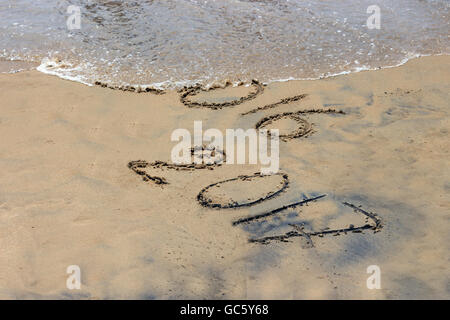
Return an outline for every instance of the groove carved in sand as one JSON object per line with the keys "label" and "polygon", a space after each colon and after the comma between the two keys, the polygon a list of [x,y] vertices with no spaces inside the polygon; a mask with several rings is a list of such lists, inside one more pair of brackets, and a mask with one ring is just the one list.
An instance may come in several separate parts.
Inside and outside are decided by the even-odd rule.
{"label": "groove carved in sand", "polygon": [[163,90],[150,87],[135,86],[129,85],[111,85],[107,83],[99,81],[95,81],[94,83],[97,87],[98,86],[105,88],[108,88],[113,90],[117,90],[129,92],[142,93],[151,93],[159,95],[165,94],[165,91]]}
{"label": "groove carved in sand", "polygon": [[[353,209],[357,213],[365,215],[368,219],[372,220],[372,223],[367,223],[363,225],[359,226],[350,225],[348,228],[330,229],[326,228],[320,231],[305,232],[303,228],[301,228],[301,233],[298,225],[291,225],[293,230],[281,235],[270,236],[258,238],[253,238],[249,239],[249,242],[254,243],[267,244],[273,241],[288,242],[288,239],[295,237],[303,237],[313,246],[311,238],[316,236],[321,237],[328,235],[337,236],[341,234],[346,234],[349,232],[356,233],[360,233],[364,230],[373,230],[375,233],[380,231],[383,227],[382,222],[378,215],[372,212],[369,212],[349,202],[343,202],[344,205]],[[327,195],[321,195],[321,196],[305,200],[270,211],[253,217],[243,218],[232,223],[235,225],[245,223],[249,223],[261,220],[290,208],[300,206],[306,203],[315,201],[325,197]]]}
{"label": "groove carved in sand", "polygon": [[[280,134],[279,137],[282,141],[286,141],[297,138],[302,137],[307,137],[314,132],[312,128],[312,124],[307,121],[303,116],[309,114],[345,114],[343,110],[327,109],[309,109],[293,112],[287,112],[273,115],[265,117],[256,123],[255,128],[258,129],[262,129],[279,120],[288,118],[293,120],[298,123],[298,128],[287,134]],[[270,132],[268,130],[268,135]]]}
{"label": "groove carved in sand", "polygon": [[242,115],[240,116],[249,115],[247,114],[257,113],[255,112],[271,109],[277,107],[281,105],[288,104],[293,102],[302,100],[308,96],[308,94],[301,94],[299,95],[293,96],[281,99],[280,101],[260,107],[251,110],[240,114]]}
{"label": "groove carved in sand", "polygon": [[[249,176],[250,175],[242,175],[235,178],[230,179],[214,183],[209,185],[201,190],[197,196],[197,200],[202,206],[206,207],[222,209],[244,207],[248,206],[252,206],[256,204],[264,201],[279,195],[288,188],[289,184],[288,175],[281,173],[278,173],[268,176],[257,174]],[[221,203],[217,202],[213,202],[211,198],[207,196],[207,193],[213,188],[219,187],[224,184],[229,184],[235,182],[239,182],[246,181],[250,182],[256,179],[263,179],[275,176],[280,176],[282,180],[279,187],[274,191],[272,190],[262,196],[255,199],[250,199],[246,202],[238,202],[231,199],[230,201]]]}
{"label": "groove carved in sand", "polygon": [[[264,88],[262,84],[255,80],[253,80],[251,85],[253,88],[253,90],[245,96],[242,97],[236,100],[218,103],[210,102],[197,102],[189,100],[188,98],[196,95],[202,91],[208,91],[217,89],[219,87],[213,87],[209,89],[205,89],[200,86],[197,86],[181,90],[180,101],[185,105],[189,107],[208,108],[216,110],[225,107],[230,107],[238,105],[255,98],[263,92]],[[232,85],[228,83],[225,87]]]}
{"label": "groove carved in sand", "polygon": [[191,148],[191,156],[195,157],[197,151],[202,151],[202,158],[206,156],[203,153],[206,150],[210,152],[209,155],[211,158],[219,155],[219,157],[209,163],[204,163],[198,164],[194,163],[190,164],[175,164],[157,160],[153,162],[149,162],[142,160],[138,160],[128,162],[128,168],[135,172],[137,174],[143,177],[143,181],[152,181],[159,185],[169,184],[166,179],[162,177],[149,175],[146,171],[141,169],[149,168],[158,169],[167,169],[181,171],[191,171],[199,169],[207,169],[211,170],[222,165],[226,158],[226,155],[224,151],[213,148],[203,147]]}

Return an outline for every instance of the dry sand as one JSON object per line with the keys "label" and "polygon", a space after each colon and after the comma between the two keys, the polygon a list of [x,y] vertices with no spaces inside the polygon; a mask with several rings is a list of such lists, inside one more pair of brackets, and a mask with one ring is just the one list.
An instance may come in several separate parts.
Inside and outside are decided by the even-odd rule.
{"label": "dry sand", "polygon": [[[314,81],[294,81],[270,84],[255,98],[237,106],[219,109],[189,108],[182,104],[177,92],[162,94],[122,92],[100,87],[90,87],[32,71],[0,75],[0,283],[0,299],[78,298],[93,299],[103,298],[170,299],[187,298],[280,299],[328,298],[395,299],[450,298],[449,244],[450,174],[449,169],[450,131],[450,56],[416,58],[401,67],[359,73]],[[169,139],[175,128],[193,129],[193,120],[202,120],[204,128],[252,128],[265,116],[314,108],[343,110],[346,114],[310,114],[303,117],[313,125],[313,134],[280,142],[280,172],[289,175],[289,187],[279,195],[250,207],[219,209],[204,207],[197,202],[197,194],[208,184],[258,172],[259,166],[233,165],[187,171],[148,169],[149,173],[164,177],[170,184],[160,185],[144,180],[126,166],[132,160],[169,161],[173,143]],[[378,214],[384,227],[379,232],[345,233],[311,237],[314,247],[305,246],[303,237],[290,238],[288,242],[249,243],[248,239],[293,232],[290,223],[303,223],[308,231],[365,225],[365,216],[343,205],[344,200]],[[284,211],[264,220],[232,226],[236,219],[265,212],[302,199],[323,194],[327,196],[309,205]],[[245,95],[251,88],[238,87],[202,93],[191,100],[228,101],[230,97]],[[70,265],[80,265],[82,290],[68,290],[66,268]],[[369,290],[366,285],[368,265],[379,265],[381,272],[381,289]],[[242,116],[244,112],[300,94],[308,94],[305,98]],[[243,183],[236,194],[245,200],[245,189],[255,198],[259,189]],[[293,129],[288,120],[282,127]]]}

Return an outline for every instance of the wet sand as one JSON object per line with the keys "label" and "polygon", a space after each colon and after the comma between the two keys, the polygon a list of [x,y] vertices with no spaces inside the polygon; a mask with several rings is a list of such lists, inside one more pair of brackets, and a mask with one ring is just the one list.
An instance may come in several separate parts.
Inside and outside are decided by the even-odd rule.
{"label": "wet sand", "polygon": [[[450,59],[447,55],[415,59],[400,67],[365,72],[312,81],[293,81],[269,84],[253,97],[254,86],[219,89],[188,96],[189,101],[208,102],[205,106],[180,102],[180,92],[172,91],[162,94],[125,92],[97,86],[90,87],[32,71],[0,75],[0,172],[0,298],[5,299],[125,299],[282,299],[399,299],[450,298],[449,244],[450,174],[449,169],[450,131]],[[131,161],[170,161],[172,131],[180,127],[193,131],[194,121],[202,120],[204,129],[253,128],[265,117],[276,119],[267,126],[289,132],[300,120],[304,129],[280,142],[280,173],[287,175],[287,187],[279,188],[286,180],[269,176],[265,182],[234,178],[254,175],[259,165],[226,165],[177,171],[166,166],[141,168],[150,176],[162,177],[169,183],[159,184],[134,170]],[[216,201],[254,201],[272,191],[282,190],[275,195],[251,205],[226,208],[204,206],[197,197],[206,188],[208,197]],[[68,290],[66,269],[70,264],[81,267],[82,290]],[[381,289],[368,290],[366,268],[375,264],[381,269]],[[318,198],[310,202],[242,223],[232,223],[250,217],[256,217],[293,203]],[[298,111],[333,109],[342,113],[302,112]],[[220,188],[207,186],[234,179]],[[284,115],[298,113],[301,120]],[[239,104],[229,103],[250,95]]]}

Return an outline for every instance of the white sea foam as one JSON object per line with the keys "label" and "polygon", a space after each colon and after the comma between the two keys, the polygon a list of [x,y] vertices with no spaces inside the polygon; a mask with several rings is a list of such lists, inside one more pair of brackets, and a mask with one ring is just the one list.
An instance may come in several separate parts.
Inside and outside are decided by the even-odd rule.
{"label": "white sea foam", "polygon": [[[46,58],[42,62],[36,69],[43,73],[56,76],[63,79],[81,83],[89,86],[93,86],[96,80],[90,80],[83,75],[83,66],[78,66],[74,67],[70,64],[59,60]],[[413,59],[428,56],[433,56],[433,54],[412,54],[412,53],[396,64],[376,67],[364,66],[358,67],[351,70],[334,73],[324,74],[317,77],[296,78],[292,77],[280,79],[271,79],[262,83],[266,84],[281,82],[296,81],[317,80],[366,71],[371,71],[375,70],[393,68],[401,66]],[[160,90],[175,89],[179,89],[185,87],[191,87],[203,83],[205,79],[198,79],[196,80],[187,80],[175,81],[167,80],[162,82],[145,84],[129,83],[122,83],[123,86],[139,87],[143,89],[148,88]],[[208,88],[217,83],[217,81],[210,83],[206,83],[203,87]],[[242,82],[240,81],[234,81],[231,86],[236,87]],[[443,52],[443,54],[434,54],[435,56],[446,55],[450,55]],[[17,70],[13,72],[18,72],[23,70]],[[249,86],[249,82],[244,85]],[[77,73],[80,75],[73,75]],[[108,83],[107,79],[105,82]]]}
{"label": "white sea foam", "polygon": [[81,29],[68,30],[66,25],[68,1],[42,0],[38,1],[16,0],[12,6],[9,0],[0,0],[2,11],[2,27],[0,31],[0,57],[42,62],[37,70],[89,85],[98,81],[114,86],[131,85],[159,89],[176,88],[200,84],[206,87],[231,81],[234,85],[242,81],[249,84],[253,78],[265,83],[299,79],[314,79],[399,65],[411,58],[410,51],[416,56],[450,53],[450,39],[447,34],[450,27],[450,6],[448,0],[378,0],[382,17],[380,30],[369,30],[366,25],[367,7],[373,4],[371,0],[348,0],[332,1],[312,0],[272,1],[188,1],[184,0],[150,1],[126,0],[118,2],[104,1],[87,2],[75,0],[70,4],[80,6],[82,14]]}
{"label": "white sea foam", "polygon": [[56,76],[63,79],[78,82],[90,86],[94,85],[89,82],[83,74],[83,68],[81,65],[74,67],[68,62],[64,62],[60,60],[53,58],[44,58],[41,63],[36,69],[41,72],[47,74]]}

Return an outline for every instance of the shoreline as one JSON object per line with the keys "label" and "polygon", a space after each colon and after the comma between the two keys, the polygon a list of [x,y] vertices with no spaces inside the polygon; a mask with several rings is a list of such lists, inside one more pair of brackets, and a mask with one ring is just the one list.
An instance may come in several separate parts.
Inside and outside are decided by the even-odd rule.
{"label": "shoreline", "polygon": [[[185,96],[176,90],[168,90],[163,94],[142,94],[85,85],[45,74],[36,70],[0,75],[2,112],[0,116],[0,171],[0,248],[0,299],[406,299],[444,299],[449,297],[446,253],[450,249],[447,235],[450,186],[448,182],[450,113],[449,97],[450,55],[439,55],[412,59],[399,66],[310,80],[292,80],[256,86],[229,86]],[[169,163],[172,148],[171,133],[180,127],[192,131],[194,121],[202,120],[205,129],[254,128],[269,119],[287,120],[280,129],[287,130],[291,124],[285,116],[298,114],[306,124],[303,133],[280,142],[280,179],[255,178],[256,165],[228,165],[180,170]],[[71,265],[81,266],[82,290],[68,290],[66,268]],[[382,274],[380,291],[366,288],[367,267],[378,265]],[[160,185],[145,179],[146,175],[162,177],[170,183]],[[227,196],[252,205],[226,206]],[[216,207],[203,206],[199,200],[212,199]],[[367,227],[366,217],[376,217]],[[284,187],[271,196],[281,182]],[[264,239],[276,239],[264,245]]]}
{"label": "shoreline", "polygon": [[[203,87],[200,82],[193,80],[183,80],[172,82],[168,80],[163,82],[148,84],[126,84],[110,86],[107,82],[97,81],[88,82],[79,78],[82,76],[67,76],[57,70],[47,68],[44,62],[38,63],[19,60],[2,60],[1,62],[6,63],[11,62],[22,63],[29,66],[36,65],[36,70],[44,74],[55,76],[61,79],[75,82],[90,86],[100,86],[107,87],[114,90],[131,91],[138,93],[144,92],[147,88],[152,92],[159,94],[162,92],[200,86],[207,89],[215,87],[227,86],[229,81],[225,80],[220,83],[214,82]],[[398,64],[384,66],[372,67],[363,66],[354,70],[344,71],[337,73],[328,73],[317,77],[309,78],[297,78],[291,77],[284,79],[278,79],[262,82],[265,86],[274,83],[280,83],[291,81],[311,81],[337,77],[344,75],[353,74],[366,71],[374,71],[399,67],[407,63],[412,60],[428,57],[450,56],[450,53],[440,53],[438,54],[412,54],[405,57]],[[234,87],[242,85],[248,86],[252,83],[246,83],[241,81],[231,82]],[[21,69],[16,71],[3,73],[14,73],[32,70]],[[47,63],[51,63],[52,59],[45,59]],[[0,72],[3,69],[0,64]],[[59,63],[65,64],[60,61]],[[258,79],[253,79],[254,80],[258,81]]]}

